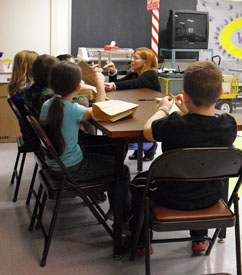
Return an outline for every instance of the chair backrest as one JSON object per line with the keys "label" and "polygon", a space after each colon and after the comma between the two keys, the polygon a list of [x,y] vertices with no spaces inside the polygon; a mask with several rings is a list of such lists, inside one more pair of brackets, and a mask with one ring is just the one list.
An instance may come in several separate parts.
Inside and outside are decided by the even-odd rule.
{"label": "chair backrest", "polygon": [[45,132],[38,121],[37,121],[35,117],[31,115],[32,116],[27,116],[27,119],[38,137],[41,143],[41,148],[46,153],[44,154],[50,158],[55,160],[59,166],[61,171],[63,172],[64,178],[63,178],[70,187],[72,187],[77,190],[79,189],[75,187],[77,186],[77,184],[75,180],[71,175],[69,171],[61,160],[56,151],[53,145]]}
{"label": "chair backrest", "polygon": [[213,180],[235,177],[239,177],[240,179],[237,183],[234,191],[237,192],[241,184],[242,166],[242,152],[240,149],[225,147],[215,147],[211,148],[189,148],[172,150],[163,154],[154,160],[150,167],[147,179],[146,192],[147,193],[149,189],[149,185],[154,179],[158,179],[161,181],[211,181],[211,185]]}
{"label": "chair backrest", "polygon": [[20,129],[21,131],[25,142],[28,141],[28,142],[36,145],[35,147],[37,148],[39,147],[38,138],[30,125],[26,117],[28,115],[30,115],[30,112],[26,107],[23,102],[19,103],[20,105],[21,103],[21,111],[19,108],[15,103],[13,99],[14,98],[8,97],[7,100],[10,107],[14,113],[17,118],[19,122]]}

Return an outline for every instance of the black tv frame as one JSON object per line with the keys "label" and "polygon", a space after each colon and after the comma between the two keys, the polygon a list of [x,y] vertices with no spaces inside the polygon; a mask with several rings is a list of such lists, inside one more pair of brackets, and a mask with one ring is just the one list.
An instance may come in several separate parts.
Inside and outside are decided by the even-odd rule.
{"label": "black tv frame", "polygon": [[[167,24],[167,45],[168,49],[206,49],[208,48],[209,30],[209,17],[208,12],[197,11],[193,10],[175,10],[173,9],[169,11],[169,16]],[[191,42],[183,41],[175,41],[175,15],[176,13],[180,13],[189,14],[187,13],[194,14],[200,14],[208,16],[206,21],[207,27],[206,25],[207,32],[207,37],[206,41],[202,42],[202,41]]]}

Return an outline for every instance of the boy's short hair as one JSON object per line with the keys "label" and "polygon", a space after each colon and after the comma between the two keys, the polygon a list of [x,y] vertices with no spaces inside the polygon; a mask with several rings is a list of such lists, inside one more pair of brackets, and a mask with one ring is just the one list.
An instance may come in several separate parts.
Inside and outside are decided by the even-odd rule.
{"label": "boy's short hair", "polygon": [[215,103],[219,99],[222,88],[222,74],[220,70],[216,65],[211,62],[207,61],[198,61],[194,62],[188,66],[184,73],[183,86],[184,91],[189,95],[191,100],[194,105],[198,107],[203,106],[209,106]]}
{"label": "boy's short hair", "polygon": [[43,55],[39,55],[34,62],[32,68],[32,73],[35,84],[39,85],[40,86],[48,86],[48,77],[51,67],[58,63],[59,63],[59,61],[56,57],[46,54],[41,54]]}

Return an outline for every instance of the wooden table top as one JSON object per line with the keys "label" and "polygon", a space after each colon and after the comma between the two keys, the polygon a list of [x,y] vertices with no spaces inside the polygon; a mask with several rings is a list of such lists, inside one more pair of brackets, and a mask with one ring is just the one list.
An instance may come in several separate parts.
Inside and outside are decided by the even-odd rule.
{"label": "wooden table top", "polygon": [[94,124],[103,132],[108,136],[114,138],[134,138],[139,139],[139,138],[143,139],[143,132],[142,134],[144,124],[151,115],[155,113],[157,103],[154,101],[139,101],[139,99],[144,98],[154,98],[164,96],[159,92],[153,91],[149,89],[136,89],[132,90],[125,90],[113,92],[109,92],[106,94],[109,99],[116,100],[120,100],[138,104],[139,106],[134,116],[135,117],[127,117],[113,123],[109,122],[99,122],[93,121]]}
{"label": "wooden table top", "polygon": [[[103,133],[112,138],[129,138],[133,139],[137,141],[144,141],[143,132],[143,128],[144,124],[150,116],[151,116],[155,113],[157,104],[156,101],[139,101],[139,99],[146,98],[150,98],[163,97],[165,94],[147,89],[129,89],[131,90],[126,90],[110,92],[106,94],[109,99],[116,100],[121,100],[129,102],[138,104],[139,106],[134,116],[135,117],[127,117],[113,123],[111,122],[100,122],[92,121],[94,125],[103,132]],[[235,119],[238,126],[238,130],[242,130],[242,114],[231,114]],[[218,113],[222,113],[222,111],[218,111]]]}

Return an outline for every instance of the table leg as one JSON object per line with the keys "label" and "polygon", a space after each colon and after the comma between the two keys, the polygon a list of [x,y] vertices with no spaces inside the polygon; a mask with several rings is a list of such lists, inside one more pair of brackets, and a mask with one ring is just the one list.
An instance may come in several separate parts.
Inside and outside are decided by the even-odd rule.
{"label": "table leg", "polygon": [[143,170],[143,143],[139,142],[138,144],[137,159],[137,171],[140,172]]}
{"label": "table leg", "polygon": [[114,223],[113,252],[113,259],[117,260],[121,259],[122,255],[122,231],[123,211],[123,205],[124,187],[122,181],[121,183],[121,178],[122,168],[124,164],[123,161],[123,156],[125,148],[125,144],[121,141],[117,142],[115,147],[116,171],[116,181],[114,195]]}

